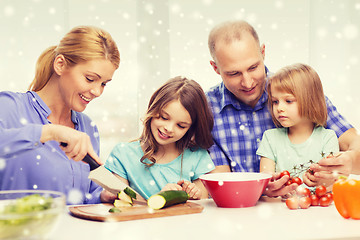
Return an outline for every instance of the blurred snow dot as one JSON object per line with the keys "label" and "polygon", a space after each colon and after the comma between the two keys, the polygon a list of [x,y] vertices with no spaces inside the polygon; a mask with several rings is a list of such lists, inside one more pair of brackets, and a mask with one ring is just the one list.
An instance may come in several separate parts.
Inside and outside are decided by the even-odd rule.
{"label": "blurred snow dot", "polygon": [[21,52],[20,50],[18,53],[18,56],[22,56],[23,54],[22,50]]}
{"label": "blurred snow dot", "polygon": [[97,126],[96,125],[94,121],[93,121],[89,124],[93,127]]}
{"label": "blurred snow dot", "polygon": [[358,29],[356,25],[352,24],[349,24],[345,26],[343,30],[344,36],[347,39],[352,40],[356,38],[358,34]]}
{"label": "blurred snow dot", "polygon": [[193,177],[195,175],[194,172],[190,172],[189,175],[191,177]]}
{"label": "blurred snow dot", "polygon": [[322,54],[321,56],[324,60],[325,58],[326,60],[327,56],[326,54]]}
{"label": "blurred snow dot", "polygon": [[50,8],[49,11],[50,15],[51,13],[52,15],[56,13],[56,9],[54,8]]}
{"label": "blurred snow dot", "polygon": [[9,153],[10,152],[10,148],[11,147],[7,146],[5,147],[4,148],[4,153]]}
{"label": "blurred snow dot", "polygon": [[98,132],[94,132],[94,134],[93,134],[95,138],[99,137],[99,133]]}
{"label": "blurred snow dot", "polygon": [[223,186],[224,182],[223,181],[219,181],[218,184],[219,186]]}
{"label": "blurred snow dot", "polygon": [[237,135],[237,133],[236,129],[232,129],[231,131],[232,135],[235,135],[233,136]]}
{"label": "blurred snow dot", "polygon": [[355,5],[355,9],[360,10],[360,3],[356,3]]}
{"label": "blurred snow dot", "polygon": [[67,201],[70,204],[79,204],[83,202],[83,196],[81,192],[79,190],[75,189],[71,189],[68,194]]}
{"label": "blurred snow dot", "polygon": [[213,164],[208,164],[208,169],[209,169],[213,168]]}
{"label": "blurred snow dot", "polygon": [[279,9],[283,8],[284,4],[283,5],[283,1],[277,1],[275,2],[275,6],[278,10]]}
{"label": "blurred snow dot", "polygon": [[341,39],[342,39],[343,36],[342,33],[336,32],[335,35],[336,38]]}
{"label": "blurred snow dot", "polygon": [[154,30],[154,35],[159,36],[161,33],[159,30]]}
{"label": "blurred snow dot", "polygon": [[329,20],[331,21],[329,22],[335,23],[337,21],[337,17],[335,16],[331,16]]}
{"label": "blurred snow dot", "polygon": [[40,163],[39,162],[35,162],[37,163],[35,164],[39,166]]}
{"label": "blurred snow dot", "polygon": [[37,189],[38,187],[35,183],[33,186],[33,189]]}
{"label": "blurred snow dot", "polygon": [[0,170],[1,170],[5,169],[6,165],[5,159],[0,158]]}
{"label": "blurred snow dot", "polygon": [[23,229],[23,232],[22,232],[24,236],[28,236],[30,234],[30,230],[27,228]]}
{"label": "blurred snow dot", "polygon": [[21,118],[20,121],[21,124],[25,125],[29,122],[24,118]]}
{"label": "blurred snow dot", "polygon": [[33,100],[31,101],[36,102],[36,99],[34,98],[31,99]]}
{"label": "blurred snow dot", "polygon": [[143,36],[139,38],[139,40],[141,43],[145,43],[146,41],[146,37]]}
{"label": "blurred snow dot", "polygon": [[155,184],[155,181],[153,180],[152,180],[148,183],[152,186],[156,185]]}
{"label": "blurred snow dot", "polygon": [[271,29],[275,30],[278,29],[278,25],[276,23],[272,23],[274,24],[271,24]]}
{"label": "blurred snow dot", "polygon": [[58,32],[62,31],[62,27],[59,25],[55,25],[54,28],[54,30]]}
{"label": "blurred snow dot", "polygon": [[211,5],[213,2],[213,0],[203,0],[203,4],[206,5]]}
{"label": "blurred snow dot", "polygon": [[40,160],[42,158],[40,157],[42,156],[38,155],[37,154],[36,159]]}
{"label": "blurred snow dot", "polygon": [[54,148],[51,149],[52,152],[56,152],[56,149]]}
{"label": "blurred snow dot", "polygon": [[287,49],[291,49],[293,46],[292,42],[288,41],[287,40],[284,44],[284,48]]}
{"label": "blurred snow dot", "polygon": [[92,194],[88,193],[85,195],[86,199],[91,200],[93,198]]}
{"label": "blurred snow dot", "polygon": [[113,160],[113,157],[109,157],[107,160],[107,161],[112,162],[113,162],[114,158]]}
{"label": "blurred snow dot", "polygon": [[272,208],[268,205],[260,205],[257,209],[258,216],[263,219],[268,219],[272,217],[273,213],[273,212]]}
{"label": "blurred snow dot", "polygon": [[170,10],[174,13],[178,13],[180,10],[180,8],[178,4],[173,4],[170,9],[172,9]]}
{"label": "blurred snow dot", "polygon": [[15,9],[11,6],[6,6],[4,9],[4,13],[6,17],[8,17],[13,16],[15,11],[13,10]]}
{"label": "blurred snow dot", "polygon": [[163,23],[162,20],[159,20],[158,23],[160,25],[164,24]]}
{"label": "blurred snow dot", "polygon": [[123,16],[124,19],[129,19],[130,18],[130,14],[128,13],[124,13]]}
{"label": "blurred snow dot", "polygon": [[241,125],[240,128],[240,130],[245,130],[245,126],[243,125]]}
{"label": "blurred snow dot", "polygon": [[231,161],[231,166],[234,167],[236,166],[236,162],[235,161]]}

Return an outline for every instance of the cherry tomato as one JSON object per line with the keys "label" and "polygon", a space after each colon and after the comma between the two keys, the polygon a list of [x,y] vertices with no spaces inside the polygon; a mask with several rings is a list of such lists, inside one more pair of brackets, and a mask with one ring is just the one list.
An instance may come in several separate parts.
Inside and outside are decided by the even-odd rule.
{"label": "cherry tomato", "polygon": [[291,185],[292,184],[292,180],[290,178],[285,184],[285,186]]}
{"label": "cherry tomato", "polygon": [[302,186],[298,186],[300,187],[297,187],[296,191],[299,196],[301,196],[310,197],[311,193],[311,191],[307,188]]}
{"label": "cherry tomato", "polygon": [[310,197],[305,196],[307,197],[301,197],[299,200],[299,205],[301,209],[305,209],[309,208],[311,204],[311,200]]}
{"label": "cherry tomato", "polygon": [[311,200],[311,206],[318,206],[319,204],[319,198],[315,195],[317,194],[311,194],[310,198]]}
{"label": "cherry tomato", "polygon": [[330,200],[330,205],[333,201],[333,194],[329,192],[324,195],[324,196],[328,197]]}
{"label": "cherry tomato", "polygon": [[288,175],[290,178],[290,174],[289,171],[285,170],[280,173],[280,178],[286,175]]}
{"label": "cherry tomato", "polygon": [[297,209],[298,209],[299,205],[299,202],[297,198],[295,197],[291,197],[287,199],[286,200],[286,204],[288,208],[292,210]]}
{"label": "cherry tomato", "polygon": [[319,199],[319,202],[320,206],[325,207],[329,206],[331,204],[332,200],[326,196],[325,195],[323,196]]}
{"label": "cherry tomato", "polygon": [[317,185],[315,192],[318,198],[319,196],[319,198],[326,194],[326,187],[322,185],[318,186]]}
{"label": "cherry tomato", "polygon": [[295,177],[292,179],[292,183],[297,183],[299,185],[303,184],[302,183],[302,181],[299,177]]}

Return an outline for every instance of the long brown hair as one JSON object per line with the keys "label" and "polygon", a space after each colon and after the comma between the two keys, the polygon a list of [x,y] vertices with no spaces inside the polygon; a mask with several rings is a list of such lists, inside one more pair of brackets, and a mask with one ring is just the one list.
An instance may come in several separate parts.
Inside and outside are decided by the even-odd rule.
{"label": "long brown hair", "polygon": [[55,57],[61,54],[64,56],[67,66],[70,67],[82,62],[84,62],[96,59],[105,59],[110,60],[113,65],[117,68],[119,67],[120,59],[120,55],[116,44],[109,33],[99,28],[91,26],[79,26],[74,28],[63,37],[58,46],[52,46],[46,49],[39,57],[36,66],[35,76],[28,89],[36,92],[42,89],[48,82],[51,76],[54,72],[53,64]]}
{"label": "long brown hair", "polygon": [[269,108],[271,111],[272,118],[276,126],[280,127],[281,125],[275,117],[273,111],[273,107],[271,99],[272,95],[271,88],[277,89],[293,95],[297,100],[299,111],[299,115],[308,119],[313,122],[317,126],[325,126],[327,118],[327,109],[321,81],[315,70],[309,66],[304,64],[299,63],[284,67],[270,77],[267,89],[269,97]]}
{"label": "long brown hair", "polygon": [[[213,118],[212,113],[208,105],[204,91],[196,81],[188,79],[184,77],[179,76],[169,80],[157,90],[153,94],[149,102],[148,107],[143,124],[143,131],[140,137],[140,141],[147,144],[143,156],[140,161],[150,167],[155,164],[156,161],[153,156],[158,151],[158,145],[151,131],[151,120],[158,117],[164,107],[173,100],[178,100],[189,113],[192,123],[188,131],[181,139],[176,142],[176,146],[180,153],[184,152],[185,149],[189,148],[193,150],[200,148],[207,149],[211,147],[213,143],[212,138],[211,131],[213,127]],[[149,159],[152,163],[145,162],[144,159]]]}

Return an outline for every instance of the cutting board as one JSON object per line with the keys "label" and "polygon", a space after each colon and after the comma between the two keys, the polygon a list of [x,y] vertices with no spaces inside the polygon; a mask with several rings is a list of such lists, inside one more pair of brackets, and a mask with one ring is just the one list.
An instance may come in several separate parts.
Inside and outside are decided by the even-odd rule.
{"label": "cutting board", "polygon": [[169,216],[189,214],[198,213],[202,212],[204,207],[200,205],[189,201],[183,204],[179,204],[158,210],[154,210],[148,207],[145,202],[134,202],[134,205],[131,207],[127,207],[121,208],[121,213],[110,213],[108,210],[114,206],[111,204],[95,204],[87,205],[73,206],[69,207],[69,210],[73,216],[85,219],[99,221],[124,221],[140,219],[153,218]]}

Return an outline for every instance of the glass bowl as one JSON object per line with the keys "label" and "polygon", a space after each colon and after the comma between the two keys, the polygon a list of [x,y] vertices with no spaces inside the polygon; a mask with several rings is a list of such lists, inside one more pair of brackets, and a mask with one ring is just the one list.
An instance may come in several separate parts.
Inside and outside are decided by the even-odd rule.
{"label": "glass bowl", "polygon": [[44,239],[51,233],[59,219],[65,208],[65,195],[60,192],[44,190],[11,190],[7,191],[0,191],[0,239]]}

